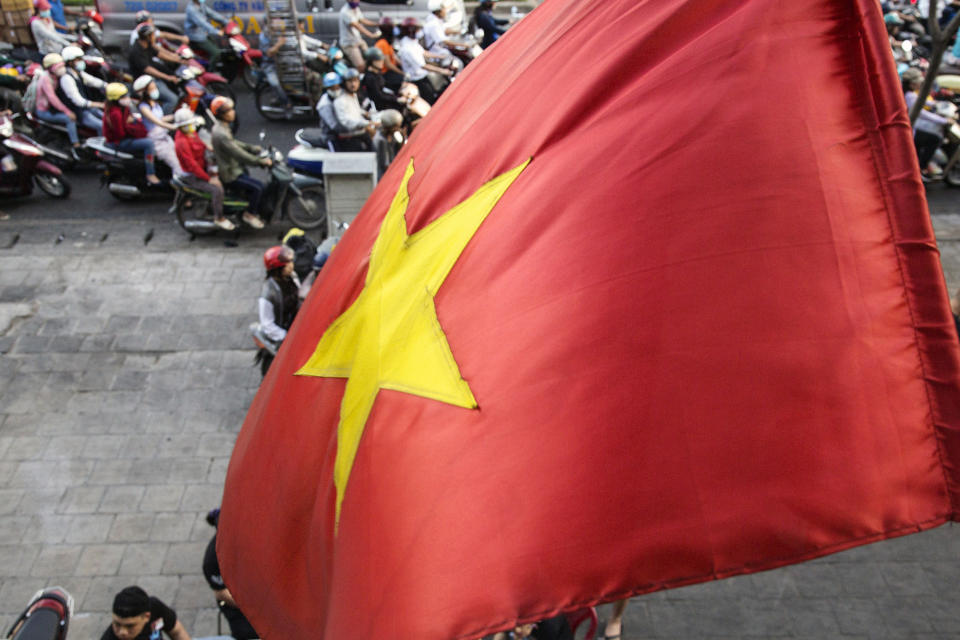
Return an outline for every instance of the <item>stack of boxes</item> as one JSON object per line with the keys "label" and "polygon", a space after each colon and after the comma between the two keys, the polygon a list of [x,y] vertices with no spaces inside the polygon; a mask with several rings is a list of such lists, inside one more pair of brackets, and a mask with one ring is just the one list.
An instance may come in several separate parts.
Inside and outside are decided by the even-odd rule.
{"label": "stack of boxes", "polygon": [[29,24],[29,20],[32,14],[32,5],[31,0],[0,0],[0,40],[15,45],[34,45],[34,41]]}

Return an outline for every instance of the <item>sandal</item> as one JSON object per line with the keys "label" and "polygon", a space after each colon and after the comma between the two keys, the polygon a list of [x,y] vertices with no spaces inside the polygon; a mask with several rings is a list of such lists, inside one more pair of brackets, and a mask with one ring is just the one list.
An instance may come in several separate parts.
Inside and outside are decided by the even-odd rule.
{"label": "sandal", "polygon": [[621,620],[620,629],[620,633],[613,635],[607,635],[606,631],[606,627],[607,621],[601,620],[597,628],[603,630],[602,640],[621,640],[623,634],[623,630],[624,624]]}

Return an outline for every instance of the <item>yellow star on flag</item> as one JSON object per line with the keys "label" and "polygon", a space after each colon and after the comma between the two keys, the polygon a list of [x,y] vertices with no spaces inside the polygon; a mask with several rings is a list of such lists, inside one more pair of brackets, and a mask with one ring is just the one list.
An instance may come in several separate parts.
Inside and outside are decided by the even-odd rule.
{"label": "yellow star on flag", "polygon": [[380,389],[389,389],[419,396],[470,409],[476,408],[477,404],[469,386],[462,377],[436,313],[434,297],[460,255],[483,221],[507,189],[528,164],[529,160],[483,185],[471,196],[413,235],[408,235],[405,216],[409,200],[407,185],[415,170],[411,160],[374,243],[363,290],[353,304],[327,328],[309,361],[295,374],[308,376],[348,378],[340,408],[334,476],[337,491],[335,520],[338,524],[346,487],[367,419]]}

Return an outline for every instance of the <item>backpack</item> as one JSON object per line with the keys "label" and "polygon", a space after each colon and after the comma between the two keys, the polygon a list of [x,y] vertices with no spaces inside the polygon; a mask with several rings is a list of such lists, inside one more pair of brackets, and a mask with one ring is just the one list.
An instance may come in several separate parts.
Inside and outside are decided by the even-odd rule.
{"label": "backpack", "polygon": [[22,104],[25,112],[35,112],[36,108],[37,100],[38,85],[42,78],[47,72],[39,70],[34,73],[34,74],[29,84],[26,89],[22,100]]}

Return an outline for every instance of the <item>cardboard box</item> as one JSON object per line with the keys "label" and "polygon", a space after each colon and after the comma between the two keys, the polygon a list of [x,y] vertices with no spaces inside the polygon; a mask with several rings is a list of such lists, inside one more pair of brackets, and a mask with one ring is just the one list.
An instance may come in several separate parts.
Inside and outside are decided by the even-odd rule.
{"label": "cardboard box", "polygon": [[18,35],[18,40],[21,45],[35,46],[35,42],[32,31],[29,27],[24,27],[20,26],[15,28]]}
{"label": "cardboard box", "polygon": [[7,11],[25,11],[30,12],[32,9],[32,5],[31,0],[0,0],[0,9]]}
{"label": "cardboard box", "polygon": [[0,27],[8,26],[7,25],[7,23],[5,15],[6,12],[2,11],[0,11]]}
{"label": "cardboard box", "polygon": [[2,12],[6,26],[29,26],[30,12],[19,10],[15,11],[11,10],[6,10]]}

